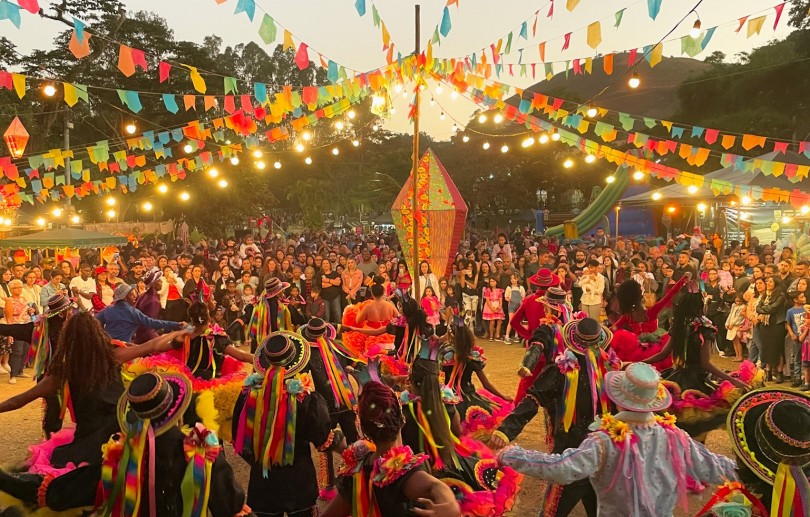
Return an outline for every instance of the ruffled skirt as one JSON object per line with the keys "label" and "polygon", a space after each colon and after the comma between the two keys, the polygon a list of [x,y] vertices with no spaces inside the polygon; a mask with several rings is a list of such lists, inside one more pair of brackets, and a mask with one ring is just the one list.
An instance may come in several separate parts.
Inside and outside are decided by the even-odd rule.
{"label": "ruffled skirt", "polygon": [[[351,351],[355,358],[361,358],[365,357],[368,351],[378,347],[384,350],[389,350],[393,349],[394,343],[394,336],[388,334],[384,334],[377,336],[372,336],[357,332],[343,332],[342,337],[343,344]],[[361,324],[357,323],[356,319],[360,311],[371,301],[365,301],[358,304],[348,306],[343,313],[342,324],[348,326],[367,329],[377,329],[388,326],[389,321],[379,322],[374,322],[366,321]]]}

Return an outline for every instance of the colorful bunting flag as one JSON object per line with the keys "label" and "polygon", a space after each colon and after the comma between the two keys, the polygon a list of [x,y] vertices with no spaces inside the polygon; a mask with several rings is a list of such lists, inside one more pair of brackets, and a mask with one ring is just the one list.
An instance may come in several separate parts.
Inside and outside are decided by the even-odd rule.
{"label": "colorful bunting flag", "polygon": [[658,15],[660,11],[663,0],[647,0],[648,10],[649,17],[655,20]]}
{"label": "colorful bunting flag", "polygon": [[20,6],[11,3],[7,0],[0,0],[0,20],[9,20],[18,30],[21,26]]}
{"label": "colorful bunting flag", "polygon": [[203,78],[199,73],[196,67],[185,65],[189,69],[190,73],[190,78],[195,89],[197,92],[205,94],[207,89],[206,84]]}
{"label": "colorful bunting flag", "polygon": [[359,16],[363,17],[366,13],[366,4],[365,0],[356,0],[355,5],[355,7],[359,15]]}
{"label": "colorful bunting flag", "polygon": [[570,45],[570,42],[572,33],[571,32],[564,34],[564,43],[561,50],[564,51],[568,49]]}
{"label": "colorful bunting flag", "polygon": [[78,101],[80,99],[88,103],[88,93],[86,85],[68,83],[64,81],[63,85],[64,93],[64,101],[68,106],[73,107]]}
{"label": "colorful bunting flag", "polygon": [[120,90],[120,88],[117,92],[122,104],[129,108],[133,113],[139,113],[142,109],[142,105],[139,97],[139,93],[135,91],[127,90]]}
{"label": "colorful bunting flag", "polygon": [[83,33],[82,41],[80,42],[77,34],[77,30],[74,29],[68,47],[76,59],[81,59],[89,55],[91,53],[89,42],[91,35],[90,33]]}
{"label": "colorful bunting flag", "polygon": [[234,13],[234,14],[238,14],[244,12],[252,22],[255,14],[255,0],[238,0]]}
{"label": "colorful bunting flag", "polygon": [[25,96],[26,90],[26,76],[19,74],[12,74],[12,81],[14,89],[19,98],[21,99]]}
{"label": "colorful bunting flag", "polygon": [[749,15],[747,15],[742,17],[738,19],[739,25],[735,31],[735,32],[739,33],[742,28],[749,17]]}
{"label": "colorful bunting flag", "polygon": [[566,5],[567,11],[571,12],[577,7],[580,2],[580,0],[567,0]]}
{"label": "colorful bunting flag", "polygon": [[717,27],[715,26],[716,27],[712,27],[706,31],[705,35],[703,35],[701,43],[701,49],[704,50],[708,45],[714,34]]}
{"label": "colorful bunting flag", "polygon": [[449,7],[444,7],[443,14],[440,25],[440,32],[443,37],[447,37],[452,27],[450,16]]}
{"label": "colorful bunting flag", "polygon": [[777,27],[781,18],[786,2],[782,2],[784,3],[774,6],[775,12],[775,18],[773,26],[774,31]]}
{"label": "colorful bunting flag", "polygon": [[749,19],[747,27],[747,38],[749,38],[755,34],[759,35],[764,24],[766,17],[765,15]]}
{"label": "colorful bunting flag", "polygon": [[179,110],[176,100],[174,95],[170,94],[162,94],[162,98],[164,105],[167,110],[173,114],[176,114]]}
{"label": "colorful bunting flag", "polygon": [[224,92],[226,95],[230,93],[237,93],[237,81],[235,77],[230,77],[226,76],[223,78],[224,88]]}
{"label": "colorful bunting flag", "polygon": [[627,8],[622,8],[622,9],[616,12],[614,16],[615,16],[615,20],[614,27],[617,28],[619,27],[622,21],[624,13],[626,9]]}
{"label": "colorful bunting flag", "polygon": [[599,21],[596,21],[587,26],[587,43],[591,48],[596,49],[602,40],[601,29],[601,25]]}
{"label": "colorful bunting flag", "polygon": [[165,61],[161,61],[158,66],[159,74],[159,82],[162,83],[166,81],[169,77],[169,75],[171,68],[171,64]]}
{"label": "colorful bunting flag", "polygon": [[303,70],[307,68],[310,62],[306,44],[303,42],[301,42],[298,50],[295,57],[295,62],[299,70]]}
{"label": "colorful bunting flag", "polygon": [[266,13],[263,17],[261,24],[259,28],[259,35],[265,44],[272,44],[275,40],[277,34],[277,30],[276,25],[272,17],[267,14]]}

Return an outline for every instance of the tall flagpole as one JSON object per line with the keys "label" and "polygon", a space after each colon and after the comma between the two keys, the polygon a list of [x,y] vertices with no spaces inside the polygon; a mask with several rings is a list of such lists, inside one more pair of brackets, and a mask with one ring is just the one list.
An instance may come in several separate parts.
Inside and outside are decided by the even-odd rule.
{"label": "tall flagpole", "polygon": [[[420,94],[422,83],[422,73],[420,69],[417,77],[414,100],[414,107],[413,126],[414,130],[413,143],[412,168],[413,194],[412,198],[413,234],[412,244],[413,262],[413,270],[411,273],[413,280],[414,294],[414,298],[418,303],[420,300],[420,273],[418,243],[418,237],[419,233],[417,213],[418,207],[418,176],[419,152],[419,130],[420,108]],[[415,56],[419,55],[421,51],[420,44],[420,4],[415,4]]]}

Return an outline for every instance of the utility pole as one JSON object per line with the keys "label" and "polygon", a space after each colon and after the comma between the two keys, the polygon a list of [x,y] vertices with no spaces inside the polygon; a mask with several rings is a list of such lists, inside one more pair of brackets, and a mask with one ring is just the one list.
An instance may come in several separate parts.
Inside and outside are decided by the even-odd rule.
{"label": "utility pole", "polygon": [[[422,84],[422,73],[420,69],[417,77],[414,100],[414,130],[413,145],[412,168],[412,186],[413,190],[412,203],[412,217],[413,237],[412,241],[413,269],[411,273],[413,279],[414,297],[418,304],[420,300],[420,275],[418,241],[419,232],[417,212],[418,208],[418,175],[419,153],[419,130],[420,108],[420,92]],[[415,4],[415,50],[414,55],[417,56],[421,53],[420,36],[420,4]]]}

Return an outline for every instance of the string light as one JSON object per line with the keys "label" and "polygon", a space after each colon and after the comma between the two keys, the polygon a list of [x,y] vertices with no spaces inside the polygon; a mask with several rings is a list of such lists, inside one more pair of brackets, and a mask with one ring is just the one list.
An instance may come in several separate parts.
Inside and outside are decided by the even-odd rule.
{"label": "string light", "polygon": [[116,215],[116,211],[111,209],[106,212],[106,216],[110,219],[113,219]]}
{"label": "string light", "polygon": [[347,113],[347,117],[351,120],[355,119],[356,115],[356,114],[354,110],[349,110]]}
{"label": "string light", "polygon": [[57,207],[58,208],[54,208],[52,212],[52,215],[57,218],[61,217],[62,213],[63,213],[62,209]]}
{"label": "string light", "polygon": [[593,118],[597,116],[598,112],[597,108],[595,106],[591,105],[587,108],[586,114],[589,118]]}
{"label": "string light", "polygon": [[691,38],[696,39],[700,36],[701,30],[701,22],[699,18],[694,22],[694,23],[692,28],[690,29],[689,34]]}
{"label": "string light", "polygon": [[550,140],[548,135],[545,133],[543,133],[538,139],[539,143],[542,144],[547,144],[549,141]]}
{"label": "string light", "polygon": [[228,182],[226,179],[222,178],[217,183],[220,188],[225,188],[228,186]]}
{"label": "string light", "polygon": [[482,124],[486,122],[487,118],[486,115],[482,114],[478,116],[478,122]]}
{"label": "string light", "polygon": [[782,223],[784,224],[788,224],[791,222],[791,218],[788,216],[784,216],[782,219]]}
{"label": "string light", "polygon": [[503,115],[499,113],[495,115],[493,119],[495,123],[502,123],[504,119]]}
{"label": "string light", "polygon": [[274,161],[274,167],[277,171],[278,170],[282,168],[282,165],[280,161],[276,161],[275,163]]}
{"label": "string light", "polygon": [[441,85],[439,85],[435,88],[435,92],[437,95],[441,95],[443,91],[443,89]]}
{"label": "string light", "polygon": [[258,149],[252,151],[252,156],[255,158],[261,158],[263,155],[262,151]]}
{"label": "string light", "polygon": [[190,198],[190,196],[188,192],[184,191],[180,193],[179,197],[181,201],[188,201]]}
{"label": "string light", "polygon": [[142,207],[145,212],[151,212],[153,209],[153,204],[150,202],[148,201],[144,203]]}
{"label": "string light", "polygon": [[615,177],[612,175],[611,175],[607,177],[606,180],[607,183],[610,184],[615,182]]}
{"label": "string light", "polygon": [[697,193],[698,189],[698,187],[694,185],[690,185],[687,189],[687,192],[691,195]]}
{"label": "string light", "polygon": [[676,207],[671,205],[667,207],[667,212],[670,214],[674,214],[676,211]]}
{"label": "string light", "polygon": [[806,214],[810,213],[810,206],[806,205],[803,205],[800,209],[801,214]]}
{"label": "string light", "polygon": [[258,160],[260,161],[255,162],[255,167],[260,170],[264,170],[266,167],[266,163],[262,160]]}
{"label": "string light", "polygon": [[355,147],[359,147],[360,145],[360,141],[356,139],[352,140],[352,145]]}
{"label": "string light", "polygon": [[335,126],[336,130],[341,131],[345,128],[345,124],[341,121],[337,121],[335,124]]}
{"label": "string light", "polygon": [[186,154],[188,154],[192,153],[194,149],[193,149],[192,145],[187,143],[187,144],[184,145],[183,150]]}
{"label": "string light", "polygon": [[235,166],[239,164],[240,162],[239,158],[236,156],[234,156],[230,158],[230,163]]}
{"label": "string light", "polygon": [[462,138],[462,142],[465,143],[469,142],[470,139],[468,135],[464,135]]}
{"label": "string light", "polygon": [[454,91],[452,91],[450,95],[450,97],[452,100],[456,100],[459,96],[458,92]]}
{"label": "string light", "polygon": [[379,126],[376,124],[372,126],[372,130],[375,132],[377,132],[379,130]]}
{"label": "string light", "polygon": [[742,197],[741,202],[744,205],[749,205],[751,202],[752,201],[750,197],[746,195]]}
{"label": "string light", "polygon": [[295,145],[295,150],[300,153],[301,151],[302,153],[305,149],[305,146],[301,143],[299,143]]}
{"label": "string light", "polygon": [[507,145],[503,145],[500,150],[501,150],[502,153],[507,153],[509,151],[509,147]]}
{"label": "string light", "polygon": [[403,87],[402,84],[397,84],[394,89],[396,93],[400,93],[403,91]]}
{"label": "string light", "polygon": [[484,142],[482,146],[484,150],[488,150],[490,147],[490,146],[489,142]]}
{"label": "string light", "polygon": [[527,148],[531,146],[535,143],[535,141],[533,137],[527,137],[521,144],[523,148]]}
{"label": "string light", "polygon": [[655,201],[660,201],[658,200],[662,199],[662,194],[659,192],[654,192],[652,195],[652,199]]}
{"label": "string light", "polygon": [[707,206],[706,204],[701,202],[696,207],[699,212],[705,212],[707,208]]}
{"label": "string light", "polygon": [[304,131],[306,132],[302,133],[302,139],[307,142],[311,140],[312,138],[312,134],[308,131]]}
{"label": "string light", "polygon": [[137,127],[132,121],[125,126],[125,132],[128,134],[132,135],[136,133],[137,131]]}
{"label": "string light", "polygon": [[52,97],[56,94],[57,90],[55,86],[51,83],[47,83],[42,89],[42,93],[47,97]]}
{"label": "string light", "polygon": [[451,129],[453,133],[457,133],[459,131],[459,127],[455,124],[454,123]]}
{"label": "string light", "polygon": [[644,174],[642,171],[638,171],[638,170],[633,173],[633,179],[637,181],[642,181],[640,180],[644,179]]}
{"label": "string light", "polygon": [[305,158],[305,162],[307,165],[311,165],[312,163],[312,159],[311,157],[307,157]]}
{"label": "string light", "polygon": [[35,221],[37,225],[38,226],[44,227],[46,225],[46,221],[44,218],[40,217],[38,218]]}
{"label": "string light", "polygon": [[214,167],[210,167],[212,168],[208,169],[208,174],[211,178],[215,178],[219,175],[219,171]]}
{"label": "string light", "polygon": [[441,121],[444,121],[445,119],[445,114],[442,112],[439,117]]}
{"label": "string light", "polygon": [[116,205],[116,199],[113,197],[107,197],[105,200],[106,205],[111,207]]}
{"label": "string light", "polygon": [[584,159],[586,163],[590,164],[595,162],[596,160],[596,156],[592,154],[587,154]]}
{"label": "string light", "polygon": [[431,106],[435,106],[435,101],[432,97],[429,102],[430,107]]}
{"label": "string light", "polygon": [[167,185],[163,184],[159,184],[157,188],[158,192],[162,194],[164,194],[168,192],[168,188]]}
{"label": "string light", "polygon": [[569,169],[573,167],[574,166],[574,162],[571,158],[567,158],[563,163],[563,167],[567,169]]}
{"label": "string light", "polygon": [[391,115],[396,114],[396,109],[392,107],[390,110],[389,109]]}
{"label": "string light", "polygon": [[557,142],[555,141],[559,141],[561,137],[559,133],[555,130],[552,134],[551,136],[551,140]]}
{"label": "string light", "polygon": [[635,89],[639,87],[641,82],[640,79],[638,72],[634,71],[631,77],[628,81],[628,84],[630,88]]}
{"label": "string light", "polygon": [[332,149],[332,153],[334,156],[338,156],[340,152],[338,148],[336,147]]}
{"label": "string light", "polygon": [[[73,215],[71,218],[71,223],[74,224],[79,224],[81,220],[80,216],[78,215]],[[11,219],[6,219],[3,224],[10,225],[11,225]]]}

